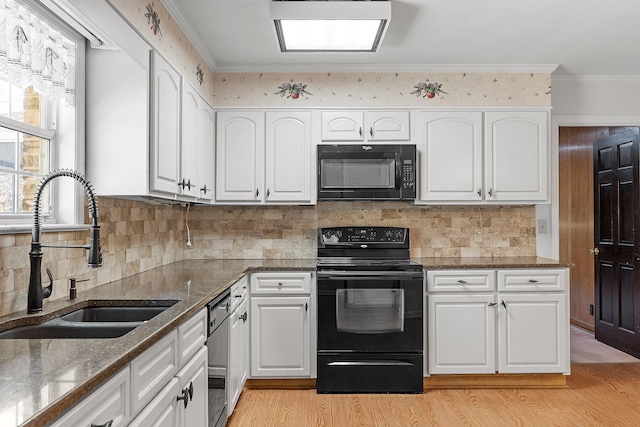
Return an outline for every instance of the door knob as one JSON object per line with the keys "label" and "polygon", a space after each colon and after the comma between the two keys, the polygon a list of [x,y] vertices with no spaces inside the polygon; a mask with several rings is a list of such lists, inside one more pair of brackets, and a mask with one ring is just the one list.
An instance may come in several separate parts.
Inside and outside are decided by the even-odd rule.
{"label": "door knob", "polygon": [[595,255],[599,255],[599,251],[600,252],[598,248],[592,248],[594,249],[590,249],[590,253]]}

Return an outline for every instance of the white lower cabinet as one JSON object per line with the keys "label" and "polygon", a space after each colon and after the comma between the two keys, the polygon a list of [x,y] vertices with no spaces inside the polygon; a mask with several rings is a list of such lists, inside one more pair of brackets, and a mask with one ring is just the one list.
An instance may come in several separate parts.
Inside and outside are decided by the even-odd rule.
{"label": "white lower cabinet", "polygon": [[[478,271],[453,270],[427,271],[428,313],[427,334],[428,338],[427,363],[429,374],[541,373],[569,373],[568,268],[552,269],[516,269],[486,270],[489,281],[478,280]],[[474,287],[474,283],[493,283],[496,276],[497,288],[489,289],[485,286]],[[472,290],[464,289],[469,285]]]}
{"label": "white lower cabinet", "polygon": [[[227,387],[227,400],[228,415],[231,416],[236,405],[248,376],[249,344],[249,324],[247,323],[248,315],[248,303],[246,297],[242,297],[244,298],[230,315],[229,326],[229,360],[228,365],[229,373]],[[235,296],[232,289],[232,299]]]}
{"label": "white lower cabinet", "polygon": [[250,279],[251,309],[251,378],[286,378],[291,377],[308,378],[313,375],[313,363],[315,356],[315,285],[312,273],[308,271],[282,272],[261,272],[252,274]]}
{"label": "white lower cabinet", "polygon": [[116,374],[104,384],[83,400],[61,418],[52,424],[52,427],[79,426],[94,426],[107,425],[111,427],[115,427],[126,426],[131,419],[130,390],[130,372],[129,365]]}
{"label": "white lower cabinet", "polygon": [[106,382],[52,424],[55,427],[87,427],[106,426],[113,427],[130,425],[134,427],[161,426],[190,427],[208,427],[208,389],[207,362],[208,352],[206,346],[207,310],[203,309],[150,347]]}
{"label": "white lower cabinet", "polygon": [[284,297],[251,297],[251,377],[310,377],[311,358],[310,351],[310,296],[297,297],[288,296]]}

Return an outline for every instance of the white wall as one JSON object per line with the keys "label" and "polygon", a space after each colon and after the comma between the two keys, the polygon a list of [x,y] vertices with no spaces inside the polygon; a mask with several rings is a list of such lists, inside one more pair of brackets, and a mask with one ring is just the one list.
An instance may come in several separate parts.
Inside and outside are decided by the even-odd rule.
{"label": "white wall", "polygon": [[634,76],[586,77],[552,77],[551,154],[552,176],[552,205],[536,205],[536,220],[547,219],[549,233],[537,235],[537,255],[558,260],[559,252],[558,150],[559,128],[565,126],[640,126],[640,75]]}

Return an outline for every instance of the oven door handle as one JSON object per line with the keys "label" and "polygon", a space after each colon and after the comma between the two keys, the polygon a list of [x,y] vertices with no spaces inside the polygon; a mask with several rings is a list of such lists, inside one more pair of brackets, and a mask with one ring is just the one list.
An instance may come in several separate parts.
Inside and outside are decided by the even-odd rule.
{"label": "oven door handle", "polygon": [[413,364],[409,362],[396,360],[371,360],[367,361],[339,361],[329,362],[327,366],[413,366]]}
{"label": "oven door handle", "polygon": [[317,271],[317,279],[334,280],[369,280],[373,279],[386,280],[400,280],[417,279],[422,280],[423,276],[422,272],[408,272],[404,273],[395,271],[355,272]]}

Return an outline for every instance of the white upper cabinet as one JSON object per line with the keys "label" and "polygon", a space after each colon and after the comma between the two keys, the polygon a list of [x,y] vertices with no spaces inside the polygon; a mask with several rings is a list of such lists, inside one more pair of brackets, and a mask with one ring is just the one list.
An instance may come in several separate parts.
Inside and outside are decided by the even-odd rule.
{"label": "white upper cabinet", "polygon": [[264,143],[264,112],[244,112],[218,111],[217,115],[216,136],[216,201],[252,201],[259,202],[263,185]]}
{"label": "white upper cabinet", "polygon": [[178,194],[180,147],[181,137],[180,133],[181,105],[180,107],[181,77],[161,56],[154,52],[153,58],[152,75],[153,116],[152,124],[151,163],[150,190]]}
{"label": "white upper cabinet", "polygon": [[180,194],[197,198],[203,201],[209,201],[213,199],[214,171],[214,128],[215,118],[213,110],[191,85],[183,80],[182,99],[182,138],[180,148],[181,157],[180,168],[180,178],[178,184]]}
{"label": "white upper cabinet", "polygon": [[178,184],[180,194],[196,197],[200,195],[199,188],[201,184],[199,181],[199,160],[201,156],[199,155],[200,141],[200,96],[190,84],[183,80],[182,97],[182,137],[180,147],[181,158],[179,179]]}
{"label": "white upper cabinet", "polygon": [[200,153],[198,189],[200,199],[212,201],[214,197],[215,157],[215,113],[212,107],[201,99],[200,116],[200,144],[199,153]]}
{"label": "white upper cabinet", "polygon": [[485,186],[487,193],[487,200],[496,201],[547,201],[548,194],[548,112],[486,112],[485,117],[485,155],[487,171],[485,175]]}
{"label": "white upper cabinet", "polygon": [[548,162],[548,111],[506,111],[502,112],[460,111],[422,111],[420,115],[418,146],[420,162],[418,203],[457,203],[461,204],[488,203],[544,203],[549,201],[548,192],[549,169]]}
{"label": "white upper cabinet", "polygon": [[311,116],[310,112],[266,112],[266,145],[265,158],[266,186],[265,195],[266,201],[311,201],[311,178],[312,174],[311,161],[311,132],[310,128]]}
{"label": "white upper cabinet", "polygon": [[482,112],[422,112],[420,116],[420,153],[419,158],[420,164],[419,199],[426,201],[477,201],[482,199],[483,158],[482,129]]}
{"label": "white upper cabinet", "polygon": [[321,139],[326,142],[337,141],[349,142],[368,141],[406,141],[410,140],[409,111],[322,111],[321,116]]}
{"label": "white upper cabinet", "polygon": [[311,112],[287,112],[273,111],[267,112],[219,111],[217,115],[216,134],[216,201],[224,202],[287,203],[311,203],[313,199],[312,194],[312,186],[314,170],[311,155]]}

